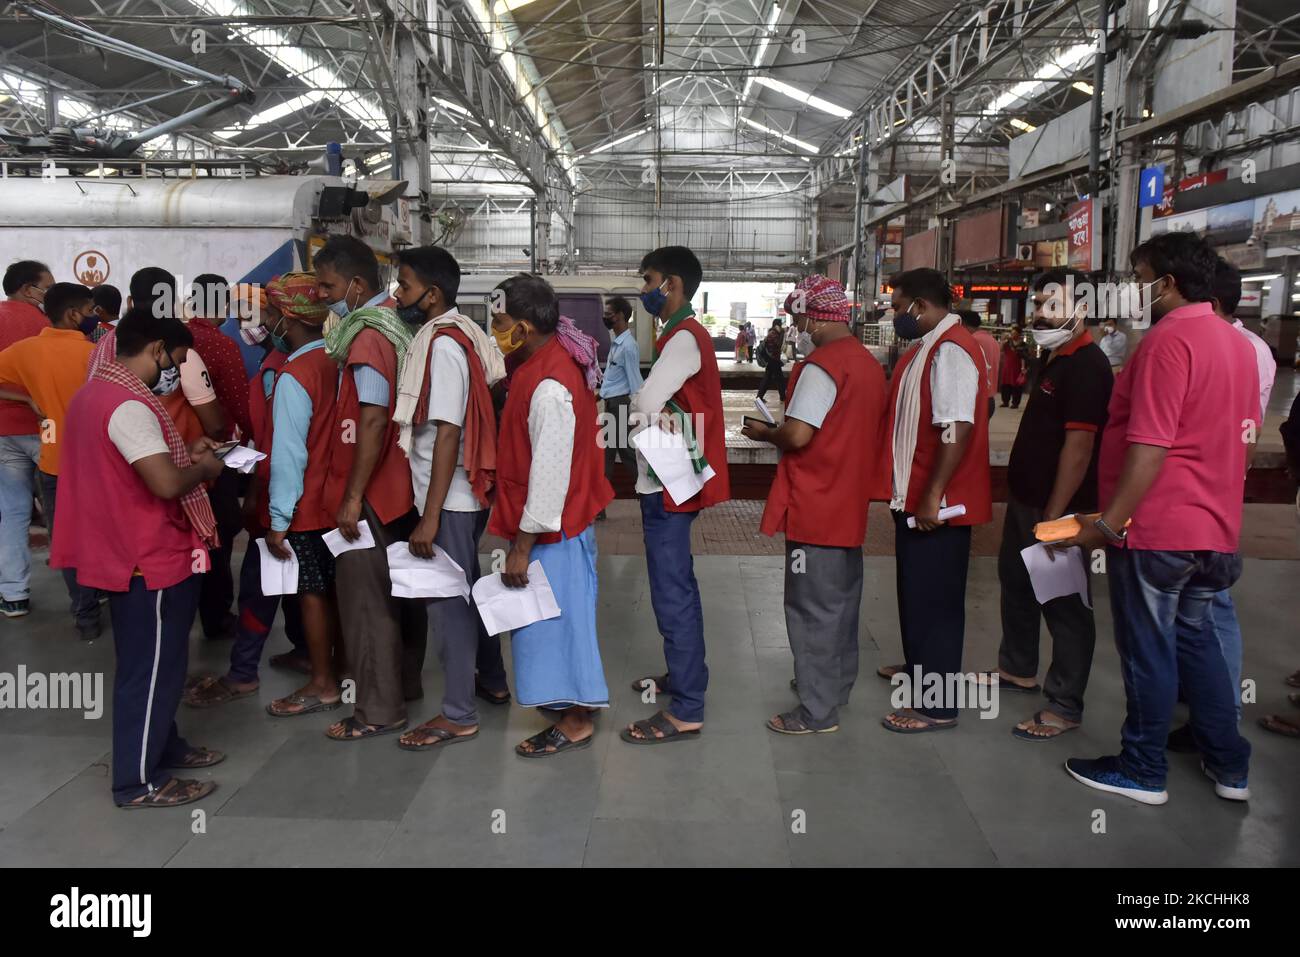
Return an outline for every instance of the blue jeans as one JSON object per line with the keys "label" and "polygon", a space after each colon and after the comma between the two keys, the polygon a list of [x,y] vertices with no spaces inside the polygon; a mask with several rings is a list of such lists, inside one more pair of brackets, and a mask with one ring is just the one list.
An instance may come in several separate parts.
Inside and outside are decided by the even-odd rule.
{"label": "blue jeans", "polygon": [[1242,708],[1241,691],[1241,678],[1243,647],[1242,634],[1229,589],[1224,589],[1214,595],[1209,612],[1213,629],[1225,661],[1236,708],[1237,721],[1240,721]]}
{"label": "blue jeans", "polygon": [[708,682],[701,600],[691,552],[691,526],[699,512],[669,512],[664,508],[662,492],[639,495],[651,599],[658,629],[663,637],[673,716],[684,722],[703,722],[704,700]]}
{"label": "blue jeans", "polygon": [[1107,557],[1115,637],[1128,701],[1119,762],[1124,773],[1144,785],[1163,788],[1167,773],[1166,742],[1180,684],[1188,701],[1193,737],[1209,769],[1223,782],[1246,779],[1251,745],[1238,733],[1236,704],[1229,669],[1211,611],[1216,595],[1226,590],[1241,574],[1239,555],[1206,551],[1166,551],[1108,548]]}
{"label": "blue jeans", "polygon": [[30,557],[28,538],[34,488],[33,482],[40,450],[39,436],[35,435],[0,436],[0,598],[6,601],[20,601],[29,599]]}

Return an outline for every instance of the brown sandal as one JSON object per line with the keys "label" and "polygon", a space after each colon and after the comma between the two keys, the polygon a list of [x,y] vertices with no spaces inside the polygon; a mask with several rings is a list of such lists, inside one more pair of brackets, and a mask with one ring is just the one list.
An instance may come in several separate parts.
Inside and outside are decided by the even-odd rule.
{"label": "brown sandal", "polygon": [[194,747],[189,750],[181,761],[173,764],[161,765],[167,769],[192,770],[206,768],[219,764],[226,759],[226,753],[202,747]]}
{"label": "brown sandal", "polygon": [[[458,743],[472,739],[478,736],[479,730],[477,725],[473,731],[467,734],[458,734],[445,728],[434,725],[432,720],[421,725],[399,738],[398,743],[399,748],[412,751],[427,751],[438,747],[442,745]],[[423,735],[423,740],[418,741],[407,738],[414,735]]]}
{"label": "brown sandal", "polygon": [[260,685],[249,689],[240,690],[231,685],[224,676],[209,676],[200,679],[185,690],[182,700],[189,707],[200,709],[209,708],[235,700],[257,695]]}
{"label": "brown sandal", "polygon": [[216,783],[211,781],[186,780],[173,777],[163,787],[147,793],[130,802],[116,805],[124,809],[175,807],[195,802],[211,794],[216,788]]}

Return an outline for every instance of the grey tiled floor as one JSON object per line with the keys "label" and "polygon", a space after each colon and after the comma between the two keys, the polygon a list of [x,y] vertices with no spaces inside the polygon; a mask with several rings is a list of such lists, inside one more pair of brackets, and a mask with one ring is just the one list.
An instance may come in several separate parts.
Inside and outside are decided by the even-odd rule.
{"label": "grey tiled floor", "polygon": [[[1249,807],[1217,800],[1191,757],[1174,756],[1166,807],[1150,808],[1080,788],[1060,768],[1068,755],[1094,756],[1116,750],[1123,705],[1103,581],[1098,585],[1099,640],[1084,729],[1053,742],[1016,742],[1008,731],[1036,702],[1005,694],[996,720],[966,717],[958,731],[915,737],[888,734],[878,725],[890,692],[873,669],[899,658],[892,559],[869,557],[863,606],[862,675],[837,735],[779,738],[762,728],[768,715],[792,706],[790,656],[784,633],[779,557],[702,556],[695,560],[704,598],[711,676],[707,733],[699,740],[661,748],[633,748],[616,739],[619,726],[650,711],[627,686],[636,676],[662,669],[662,654],[649,603],[643,557],[607,554],[601,558],[601,646],[614,705],[599,721],[595,747],[550,761],[518,760],[512,745],[544,724],[537,713],[514,707],[489,710],[479,740],[432,754],[402,753],[390,737],[351,745],[328,741],[320,732],[339,713],[284,721],[265,716],[263,703],[294,688],[293,676],[266,671],[261,696],[200,713],[181,709],[181,730],[194,742],[229,751],[229,760],[211,773],[221,786],[212,798],[192,808],[129,815],[112,807],[107,780],[111,718],[89,721],[71,712],[0,711],[0,865],[255,865],[933,865],[1294,865],[1300,862],[1300,744],[1265,733],[1253,723],[1258,714],[1287,709],[1282,678],[1300,666],[1294,621],[1296,562],[1251,560],[1235,593],[1247,643],[1245,676],[1259,682],[1259,703],[1247,706],[1244,730],[1254,746]],[[83,646],[72,633],[61,583],[43,566],[36,574],[36,611],[28,619],[0,622],[0,670],[104,671],[111,685],[112,638]],[[995,559],[975,558],[968,593],[967,670],[993,665],[998,634]],[[221,666],[229,645],[192,638],[192,672]],[[431,648],[424,701],[415,704],[412,719],[423,720],[437,708],[441,676]],[[1106,833],[1093,833],[1095,810],[1105,811]],[[285,646],[277,628],[269,648]]]}

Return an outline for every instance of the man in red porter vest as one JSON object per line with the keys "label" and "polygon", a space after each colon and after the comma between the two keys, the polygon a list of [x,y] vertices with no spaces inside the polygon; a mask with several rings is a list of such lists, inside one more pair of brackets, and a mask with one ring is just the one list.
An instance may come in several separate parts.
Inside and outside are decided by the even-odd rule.
{"label": "man in red porter vest", "polygon": [[217,443],[204,436],[186,450],[178,431],[153,392],[167,370],[181,366],[193,339],[183,323],[138,307],[129,312],[116,329],[116,358],[103,362],[70,402],[61,443],[61,475],[50,566],[76,569],[80,584],[108,592],[116,659],[113,708],[112,792],[117,806],[130,808],[171,807],[199,800],[214,791],[214,782],[176,778],[170,771],[208,768],[224,759],[223,753],[188,745],[178,733],[175,718],[185,682],[189,635],[196,613],[200,587],[199,572],[207,568],[207,549],[217,543],[215,519],[202,484],[220,474],[224,464],[212,454]]}
{"label": "man in red porter vest", "polygon": [[[917,734],[956,726],[955,676],[961,672],[965,622],[964,605],[972,526],[991,521],[986,379],[983,352],[957,315],[951,312],[951,290],[944,276],[934,269],[904,271],[891,280],[895,331],[901,339],[917,341],[901,357],[893,372],[884,435],[881,479],[896,525],[895,553],[900,627],[911,706],[889,713],[881,722],[890,731]],[[961,505],[966,514],[941,521],[939,509]],[[879,670],[886,678],[902,668],[889,667]]]}
{"label": "man in red porter vest", "polygon": [[518,704],[560,714],[555,724],[516,745],[517,755],[540,760],[591,746],[594,733],[593,713],[610,705],[600,657],[596,625],[597,574],[594,518],[613,498],[599,441],[595,391],[597,363],[595,344],[560,316],[556,293],[541,277],[520,275],[505,281],[493,292],[491,330],[504,355],[520,354],[501,416],[496,461],[496,495],[487,531],[511,542],[501,577],[507,588],[527,587],[532,563],[539,564],[561,610],[558,617],[536,621],[512,631],[511,646]]}
{"label": "man in red porter vest", "polygon": [[673,428],[682,428],[684,420],[694,447],[693,461],[698,474],[713,470],[700,492],[682,502],[675,502],[649,470],[643,455],[638,454],[637,491],[640,503],[652,606],[664,643],[667,674],[637,679],[633,687],[651,702],[658,693],[672,697],[671,710],[665,708],[623,730],[620,737],[632,744],[651,745],[697,737],[703,725],[705,693],[708,681],[701,600],[693,566],[690,537],[692,522],[703,508],[730,499],[720,381],[712,339],[696,319],[690,301],[702,279],[702,267],[690,248],[668,245],[645,255],[640,267],[645,282],[640,298],[648,313],[663,322],[651,371],[633,402],[632,411],[640,421],[657,419],[666,411]]}
{"label": "man in red porter vest", "polygon": [[774,445],[783,452],[762,518],[761,531],[770,536],[784,532],[786,556],[784,599],[787,630],[794,661],[799,707],[769,719],[767,728],[781,734],[808,734],[838,730],[837,708],[846,704],[858,673],[858,625],[863,583],[863,554],[870,492],[881,453],[879,427],[885,406],[885,377],[879,363],[851,333],[849,303],[840,284],[819,274],[803,278],[784,303],[798,331],[811,334],[814,350],[794,366],[787,390],[785,419],[779,427],[748,417],[742,434]]}

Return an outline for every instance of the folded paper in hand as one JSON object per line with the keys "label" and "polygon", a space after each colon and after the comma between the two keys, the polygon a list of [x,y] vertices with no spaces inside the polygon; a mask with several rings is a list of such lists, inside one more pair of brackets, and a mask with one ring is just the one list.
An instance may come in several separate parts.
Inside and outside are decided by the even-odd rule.
{"label": "folded paper in hand", "polygon": [[249,474],[254,470],[256,463],[266,458],[266,454],[244,446],[235,446],[228,451],[222,460],[226,466],[234,469],[243,474]]}
{"label": "folded paper in hand", "polygon": [[1021,555],[1030,577],[1036,599],[1040,605],[1059,597],[1078,594],[1089,609],[1091,604],[1088,594],[1088,583],[1083,550],[1078,548],[1055,550],[1042,542],[1021,549]]}
{"label": "folded paper in hand", "polygon": [[644,457],[646,461],[675,504],[682,504],[700,492],[706,482],[713,478],[716,473],[711,466],[707,466],[700,472],[696,474],[685,438],[682,434],[663,429],[656,421],[631,437],[630,441]]}
{"label": "folded paper in hand", "polygon": [[387,548],[387,554],[392,596],[403,598],[438,598],[459,597],[469,602],[470,588],[464,570],[441,549],[435,547],[433,559],[421,558],[410,553],[408,542],[395,542]]}
{"label": "folded paper in hand", "polygon": [[335,529],[322,534],[322,541],[335,557],[347,551],[372,548],[376,543],[367,520],[360,520],[358,524],[359,538],[355,541],[348,541],[343,535],[340,529]]}
{"label": "folded paper in hand", "polygon": [[508,588],[499,573],[482,577],[473,585],[473,597],[488,634],[495,635],[520,628],[537,621],[559,617],[561,612],[540,561],[533,560],[527,568],[528,584],[523,588]]}
{"label": "folded paper in hand", "polygon": [[255,540],[260,554],[260,567],[262,592],[265,596],[288,595],[296,595],[298,591],[299,563],[291,545],[285,540],[282,546],[290,552],[291,557],[286,560],[278,559],[270,550],[265,538]]}

